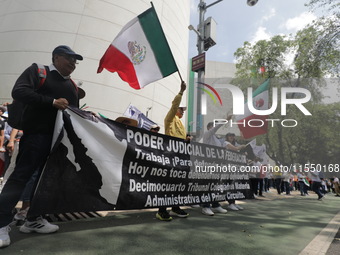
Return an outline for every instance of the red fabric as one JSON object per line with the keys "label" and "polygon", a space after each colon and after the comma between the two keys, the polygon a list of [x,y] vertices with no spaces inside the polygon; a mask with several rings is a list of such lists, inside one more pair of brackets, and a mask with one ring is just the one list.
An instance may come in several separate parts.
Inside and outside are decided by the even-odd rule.
{"label": "red fabric", "polygon": [[102,72],[104,68],[111,72],[117,72],[121,79],[127,82],[132,88],[136,89],[140,89],[140,87],[136,73],[133,65],[131,61],[125,55],[112,45],[111,44],[101,59],[99,65],[97,72],[98,73]]}
{"label": "red fabric", "polygon": [[[265,120],[268,118],[268,115],[263,116],[255,115],[251,115],[244,119],[238,121],[238,126],[242,134],[244,139],[248,139],[258,135],[266,134],[268,130],[268,121]],[[261,121],[251,121],[250,124],[251,126],[248,125],[248,121],[253,119],[260,120],[264,121],[263,122],[263,126]],[[260,126],[258,127],[250,127],[252,126]],[[245,125],[243,125],[243,122],[245,122]]]}

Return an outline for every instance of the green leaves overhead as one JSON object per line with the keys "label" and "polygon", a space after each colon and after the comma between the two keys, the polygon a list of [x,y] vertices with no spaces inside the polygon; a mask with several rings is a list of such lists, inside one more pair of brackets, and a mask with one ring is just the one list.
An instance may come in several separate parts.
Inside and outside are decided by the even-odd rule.
{"label": "green leaves overhead", "polygon": [[[295,119],[299,125],[289,128],[278,124],[270,128],[268,133],[257,138],[259,144],[263,143],[267,145],[268,156],[284,164],[299,163],[303,164],[308,162],[322,164],[338,163],[340,154],[340,103],[326,104],[321,103],[323,96],[322,92],[331,77],[339,87],[340,67],[340,15],[339,11],[340,5],[339,1],[327,0],[309,0],[306,5],[312,8],[322,8],[327,11],[328,15],[320,18],[299,31],[294,35],[285,36],[281,35],[274,36],[268,40],[262,40],[253,44],[246,42],[234,53],[237,68],[236,77],[232,82],[243,90],[251,86],[255,89],[266,79],[271,77],[271,87],[299,87],[307,89],[312,93],[312,99],[309,103],[304,105],[312,114],[312,116],[305,116],[294,104],[287,107],[287,116],[281,116],[279,109],[271,115],[269,119]],[[291,94],[289,98],[299,98],[299,94]]]}

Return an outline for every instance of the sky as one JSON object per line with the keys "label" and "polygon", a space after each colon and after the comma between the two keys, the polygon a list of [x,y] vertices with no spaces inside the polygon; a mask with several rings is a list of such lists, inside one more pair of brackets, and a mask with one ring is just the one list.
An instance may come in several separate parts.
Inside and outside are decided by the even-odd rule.
{"label": "sky", "polygon": [[[254,43],[259,40],[268,39],[275,35],[295,35],[297,31],[303,28],[314,20],[319,16],[325,15],[325,10],[318,9],[312,12],[309,8],[304,5],[309,0],[259,0],[257,4],[251,7],[247,5],[247,0],[225,0],[208,8],[205,14],[205,19],[212,17],[217,24],[216,33],[216,44],[206,52],[206,60],[233,63],[235,62],[234,53],[238,48],[242,47],[245,41]],[[323,92],[326,99],[322,100],[326,103],[339,102],[338,93],[335,86],[328,86]],[[198,8],[199,0],[191,0],[191,11],[190,24],[197,28],[199,21],[199,13]],[[194,31],[190,31],[189,52],[189,58],[196,56],[198,52],[196,44],[197,42],[197,36]],[[217,0],[204,0],[207,5],[215,2]]]}
{"label": "sky", "polygon": [[[211,16],[217,23],[216,39],[217,43],[206,52],[206,59],[210,61],[234,62],[234,53],[237,49],[242,46],[245,41],[254,42],[264,39],[268,39],[275,35],[282,34],[286,35],[293,34],[317,18],[316,14],[311,12],[308,7],[304,6],[307,0],[259,0],[255,6],[249,7],[246,0],[225,0],[208,8],[205,14],[205,19]],[[199,0],[191,0],[191,15],[190,22],[196,29],[199,21],[199,13],[198,8]],[[194,31],[190,31],[189,54],[189,59],[198,54],[196,44],[197,40],[197,36]],[[207,6],[216,0],[205,0]]]}

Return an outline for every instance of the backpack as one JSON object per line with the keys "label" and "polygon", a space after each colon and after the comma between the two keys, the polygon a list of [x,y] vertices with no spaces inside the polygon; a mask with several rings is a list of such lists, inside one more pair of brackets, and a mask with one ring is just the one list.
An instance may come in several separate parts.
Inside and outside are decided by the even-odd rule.
{"label": "backpack", "polygon": [[[12,104],[7,105],[8,116],[7,123],[13,128],[17,129],[22,130],[22,122],[23,114],[27,106],[27,105],[23,103],[16,100],[13,100]],[[45,81],[47,76],[47,72],[45,66],[41,64],[37,64],[38,67],[39,83],[35,91],[39,90],[43,85]],[[78,87],[72,79],[71,80],[75,87],[78,92]]]}

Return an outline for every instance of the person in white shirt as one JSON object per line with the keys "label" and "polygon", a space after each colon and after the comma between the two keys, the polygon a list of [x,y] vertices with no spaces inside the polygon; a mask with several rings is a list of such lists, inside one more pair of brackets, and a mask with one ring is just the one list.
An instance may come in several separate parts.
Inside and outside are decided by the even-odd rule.
{"label": "person in white shirt", "polygon": [[[234,133],[227,133],[225,142],[223,143],[223,147],[229,150],[235,151],[239,151],[245,148],[247,146],[245,145],[241,145],[237,144]],[[242,210],[244,208],[238,205],[237,205],[235,200],[227,199],[227,200],[229,204],[228,208],[235,211]]]}
{"label": "person in white shirt", "polygon": [[339,178],[335,176],[334,177],[333,182],[334,190],[336,194],[335,196],[340,196],[340,189]]}
{"label": "person in white shirt", "polygon": [[300,190],[301,196],[305,196],[307,193],[307,187],[304,181],[304,180],[306,177],[303,172],[301,172],[297,173],[297,175],[299,184],[299,188]]}
{"label": "person in white shirt", "polygon": [[290,192],[290,184],[291,176],[290,172],[284,171],[283,172],[283,176],[282,174],[284,187],[286,194],[287,195],[291,195]]}
{"label": "person in white shirt", "polygon": [[[207,130],[208,131],[204,132],[203,139],[203,143],[215,146],[222,147],[222,143],[221,141],[216,135],[217,130],[223,126],[223,124],[216,124],[215,127],[213,122],[209,122],[207,125]],[[219,202],[213,202],[212,204],[208,203],[202,204],[202,214],[210,216],[213,216],[215,212],[216,213],[227,213],[227,210],[223,208],[222,207]],[[227,116],[227,120],[231,119],[232,115]]]}
{"label": "person in white shirt", "polygon": [[321,200],[324,196],[321,192],[320,187],[321,189],[321,182],[320,173],[316,171],[312,171],[310,172],[312,183],[312,189],[318,196],[318,200]]}

